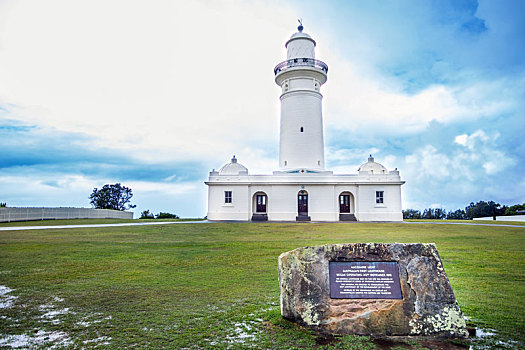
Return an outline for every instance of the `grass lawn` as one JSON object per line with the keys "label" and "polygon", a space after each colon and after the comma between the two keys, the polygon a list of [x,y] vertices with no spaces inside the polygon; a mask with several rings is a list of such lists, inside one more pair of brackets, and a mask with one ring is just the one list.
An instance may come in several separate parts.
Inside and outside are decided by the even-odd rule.
{"label": "grass lawn", "polygon": [[[0,231],[0,286],[0,325],[0,348],[15,344],[45,348],[53,344],[69,348],[105,346],[112,348],[244,348],[249,346],[272,349],[294,348],[319,348],[374,349],[377,345],[364,337],[342,337],[328,343],[310,332],[280,319],[277,258],[280,253],[302,246],[350,242],[435,242],[462,310],[470,319],[469,324],[496,331],[498,335],[475,342],[475,348],[489,348],[504,340],[503,348],[525,347],[525,228],[469,226],[463,225],[345,224],[211,223],[128,227],[87,228],[55,230]],[[408,342],[391,348],[422,349],[424,345]]]}

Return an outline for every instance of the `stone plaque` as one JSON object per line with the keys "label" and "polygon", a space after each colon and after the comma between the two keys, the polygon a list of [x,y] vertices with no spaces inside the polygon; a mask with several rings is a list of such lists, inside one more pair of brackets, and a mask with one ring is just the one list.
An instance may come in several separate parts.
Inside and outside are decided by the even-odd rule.
{"label": "stone plaque", "polygon": [[402,299],[401,289],[399,279],[399,270],[397,262],[329,262],[329,268],[330,290],[330,297],[338,299]]}
{"label": "stone plaque", "polygon": [[392,243],[348,243],[298,248],[280,255],[279,260],[279,276],[281,296],[281,313],[283,317],[321,333],[369,335],[376,337],[395,337],[402,336],[440,338],[464,338],[468,337],[465,321],[456,300],[435,245],[430,243]]}

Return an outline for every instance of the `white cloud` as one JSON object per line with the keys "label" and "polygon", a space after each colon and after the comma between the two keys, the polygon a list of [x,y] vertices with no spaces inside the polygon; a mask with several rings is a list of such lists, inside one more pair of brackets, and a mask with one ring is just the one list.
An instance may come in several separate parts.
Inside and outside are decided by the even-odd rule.
{"label": "white cloud", "polygon": [[466,146],[468,138],[468,135],[464,134],[461,134],[456,136],[454,142],[463,146]]}
{"label": "white cloud", "polygon": [[446,155],[439,153],[437,149],[430,145],[426,145],[426,146],[418,150],[413,154],[406,156],[405,160],[407,164],[412,171],[412,173],[416,178],[427,177],[435,179],[439,178],[448,177],[450,174],[451,161]]}
{"label": "white cloud", "polygon": [[481,165],[487,175],[493,175],[503,171],[517,162],[514,159],[507,156],[501,151],[497,147],[496,141],[500,136],[499,132],[494,132],[490,135],[480,129],[469,135],[465,134],[457,135],[454,142],[469,149],[470,161],[477,161],[477,163],[481,163]]}
{"label": "white cloud", "polygon": [[358,130],[369,133],[376,131],[386,132],[392,135],[412,134],[423,131],[431,121],[436,121],[446,124],[459,121],[475,120],[496,114],[506,113],[515,108],[514,103],[509,101],[518,100],[519,88],[514,93],[507,91],[508,98],[502,99],[499,92],[510,85],[518,86],[522,83],[510,82],[505,79],[489,82],[480,81],[463,86],[452,87],[441,85],[432,85],[415,94],[410,94],[403,91],[403,87],[392,78],[388,80],[361,71],[360,67],[354,66],[342,57],[329,55],[326,62],[334,62],[331,67],[329,80],[324,88],[327,96],[325,103],[325,117],[328,125],[341,129]]}
{"label": "white cloud", "polygon": [[0,60],[0,102],[17,106],[8,117],[28,123],[47,126],[68,132],[82,132],[94,137],[92,145],[127,150],[144,161],[152,158],[167,160],[193,159],[206,157],[208,161],[218,154],[222,158],[238,150],[239,145],[263,143],[272,145],[278,142],[278,90],[273,81],[272,67],[285,58],[283,47],[286,37],[293,32],[294,17],[290,8],[279,3],[231,1],[224,2],[190,1],[186,2],[100,1],[83,2],[54,0],[49,2],[23,1],[3,5],[9,12],[1,27]]}
{"label": "white cloud", "polygon": [[466,134],[458,135],[455,139],[455,143],[459,144],[466,147],[470,150],[475,150],[476,146],[481,144],[483,146],[485,143],[495,141],[499,137],[499,133],[495,133],[490,137],[482,130],[478,130],[470,135]]}

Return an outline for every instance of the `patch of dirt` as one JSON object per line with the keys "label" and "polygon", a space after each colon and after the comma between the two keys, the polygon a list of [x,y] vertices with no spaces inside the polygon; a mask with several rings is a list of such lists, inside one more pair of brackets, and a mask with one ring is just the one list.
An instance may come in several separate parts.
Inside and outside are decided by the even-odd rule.
{"label": "patch of dirt", "polygon": [[332,335],[327,334],[323,334],[316,337],[316,345],[318,345],[318,346],[331,344],[339,341],[337,338]]}

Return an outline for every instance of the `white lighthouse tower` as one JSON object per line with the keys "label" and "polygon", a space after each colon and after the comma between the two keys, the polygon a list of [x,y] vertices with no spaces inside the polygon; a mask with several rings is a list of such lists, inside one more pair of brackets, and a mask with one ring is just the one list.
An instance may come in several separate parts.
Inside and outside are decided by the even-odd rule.
{"label": "white lighthouse tower", "polygon": [[235,156],[217,171],[212,169],[206,182],[208,186],[208,211],[207,216],[209,220],[294,221],[402,221],[401,200],[401,187],[404,183],[397,169],[390,171],[371,157],[357,170],[357,174],[335,174],[325,168],[321,86],[327,81],[328,66],[323,62],[315,59],[315,41],[303,31],[302,22],[297,30],[286,43],[287,60],[278,64],[274,69],[275,81],[281,89],[280,141],[279,170],[269,174],[250,174],[247,167],[238,162]]}
{"label": "white lighthouse tower", "polygon": [[324,62],[315,59],[315,49],[316,43],[308,34],[304,33],[301,21],[297,32],[286,42],[287,54],[287,60],[278,64],[274,69],[275,81],[282,89],[281,99],[280,133],[280,151],[279,166],[282,171],[307,170],[320,171],[325,169],[322,112],[322,96],[320,92],[321,86],[326,82],[328,67]]}

